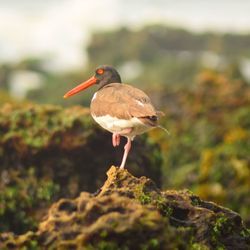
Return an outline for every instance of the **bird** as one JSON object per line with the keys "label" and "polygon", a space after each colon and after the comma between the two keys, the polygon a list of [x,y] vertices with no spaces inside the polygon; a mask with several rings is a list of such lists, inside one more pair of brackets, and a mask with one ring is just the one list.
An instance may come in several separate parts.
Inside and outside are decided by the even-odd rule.
{"label": "bird", "polygon": [[145,94],[142,90],[122,82],[120,75],[114,67],[109,65],[102,65],[97,67],[93,76],[89,79],[73,88],[64,95],[64,99],[70,97],[88,88],[93,85],[97,85],[97,89],[92,98],[90,106],[90,112],[94,120],[102,127],[106,130],[112,133],[112,143],[114,147],[120,146],[120,137],[122,136],[127,138],[127,142],[124,147],[124,151],[120,167],[120,169],[124,169],[129,152],[131,148],[131,144],[135,137],[154,128],[159,127],[168,132],[165,128],[161,127],[158,122],[160,116],[164,115],[164,113],[156,110],[147,94]]}

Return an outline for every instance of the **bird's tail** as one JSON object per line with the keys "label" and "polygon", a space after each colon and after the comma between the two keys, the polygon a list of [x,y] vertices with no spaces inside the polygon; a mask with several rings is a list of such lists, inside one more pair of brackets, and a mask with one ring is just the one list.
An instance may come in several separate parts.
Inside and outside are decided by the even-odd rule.
{"label": "bird's tail", "polygon": [[[164,127],[158,124],[156,127],[161,129],[169,135],[170,135],[170,132]],[[156,113],[158,117],[162,117],[165,116],[165,113],[161,111],[156,111]]]}
{"label": "bird's tail", "polygon": [[158,126],[156,127],[161,129],[169,135],[170,135],[170,132],[164,127],[160,125],[156,125]]}

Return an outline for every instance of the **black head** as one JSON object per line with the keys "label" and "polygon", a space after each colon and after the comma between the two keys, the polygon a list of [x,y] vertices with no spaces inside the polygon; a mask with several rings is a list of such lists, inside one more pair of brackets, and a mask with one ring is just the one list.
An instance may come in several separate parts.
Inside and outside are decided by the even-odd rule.
{"label": "black head", "polygon": [[121,79],[119,73],[111,66],[106,65],[102,65],[97,68],[95,72],[95,73],[96,74],[86,81],[80,84],[66,93],[63,98],[67,98],[76,94],[82,91],[95,84],[97,84],[99,85],[99,89],[108,84],[113,83],[121,83]]}
{"label": "black head", "polygon": [[115,68],[111,66],[107,65],[102,65],[98,67],[97,68],[95,71],[95,76],[94,76],[97,80],[96,84],[100,85],[99,86],[99,89],[108,84],[113,83],[121,83],[121,78],[119,74]]}

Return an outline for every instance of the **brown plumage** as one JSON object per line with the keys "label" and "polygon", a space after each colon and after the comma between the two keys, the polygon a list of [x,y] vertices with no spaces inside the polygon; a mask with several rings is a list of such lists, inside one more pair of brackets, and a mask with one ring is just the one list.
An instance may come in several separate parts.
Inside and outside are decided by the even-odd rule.
{"label": "brown plumage", "polygon": [[157,112],[153,106],[149,97],[141,90],[126,84],[114,83],[106,85],[97,92],[95,96],[92,100],[90,108],[91,108],[91,113],[96,116],[102,116],[109,115],[117,118],[124,119],[130,119],[134,117],[141,119],[145,123],[150,126],[157,126]]}

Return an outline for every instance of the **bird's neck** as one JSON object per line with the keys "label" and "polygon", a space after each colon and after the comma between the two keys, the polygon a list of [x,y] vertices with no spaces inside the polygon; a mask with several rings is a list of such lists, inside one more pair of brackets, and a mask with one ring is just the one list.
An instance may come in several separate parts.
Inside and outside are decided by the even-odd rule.
{"label": "bird's neck", "polygon": [[121,84],[121,78],[119,74],[113,76],[109,79],[107,80],[109,81],[105,81],[101,82],[100,86],[99,86],[98,90],[102,89],[104,87],[113,83],[117,83]]}
{"label": "bird's neck", "polygon": [[100,89],[111,87],[115,85],[119,85],[123,83],[113,82],[111,83],[109,83],[99,87],[98,90],[102,90]]}

